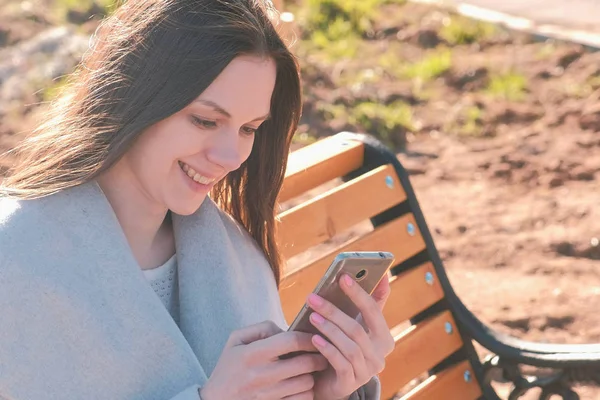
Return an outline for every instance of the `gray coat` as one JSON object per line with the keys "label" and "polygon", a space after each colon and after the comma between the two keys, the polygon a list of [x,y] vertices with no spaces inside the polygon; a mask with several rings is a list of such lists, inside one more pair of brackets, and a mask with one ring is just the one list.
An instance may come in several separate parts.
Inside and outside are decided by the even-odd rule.
{"label": "gray coat", "polygon": [[[207,198],[197,212],[190,216],[173,215],[179,279],[180,322],[178,327],[153,290],[136,262],[113,210],[96,182],[92,182],[36,200],[0,199],[0,399],[13,400],[170,400],[198,400],[197,389],[203,385],[212,371],[232,330],[270,319],[283,329],[287,328],[273,274],[265,257],[245,230]],[[379,400],[379,384],[376,377],[352,396],[357,399]]]}

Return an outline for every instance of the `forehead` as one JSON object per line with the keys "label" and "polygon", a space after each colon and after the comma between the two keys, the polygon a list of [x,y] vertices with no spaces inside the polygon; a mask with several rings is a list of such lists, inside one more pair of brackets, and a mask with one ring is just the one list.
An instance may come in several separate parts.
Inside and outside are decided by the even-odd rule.
{"label": "forehead", "polygon": [[271,98],[274,89],[276,77],[276,64],[271,58],[262,58],[250,56],[238,56],[228,65],[198,98],[216,103],[232,115],[232,118],[249,119],[251,120],[262,115],[269,114]]}

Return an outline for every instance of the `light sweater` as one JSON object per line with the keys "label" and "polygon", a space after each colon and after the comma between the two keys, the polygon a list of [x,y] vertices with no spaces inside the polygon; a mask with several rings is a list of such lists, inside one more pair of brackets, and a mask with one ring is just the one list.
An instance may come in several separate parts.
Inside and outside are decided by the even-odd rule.
{"label": "light sweater", "polygon": [[162,265],[156,268],[142,270],[145,276],[151,286],[173,318],[176,323],[179,324],[179,306],[178,289],[177,264],[176,255],[173,255],[169,260]]}

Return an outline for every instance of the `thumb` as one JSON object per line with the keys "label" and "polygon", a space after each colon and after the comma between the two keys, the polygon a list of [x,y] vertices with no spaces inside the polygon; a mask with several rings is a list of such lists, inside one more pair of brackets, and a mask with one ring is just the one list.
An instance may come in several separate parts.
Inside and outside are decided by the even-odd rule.
{"label": "thumb", "polygon": [[241,345],[246,345],[275,335],[282,332],[282,329],[272,321],[266,321],[243,328],[232,332],[226,345],[226,347],[231,347]]}

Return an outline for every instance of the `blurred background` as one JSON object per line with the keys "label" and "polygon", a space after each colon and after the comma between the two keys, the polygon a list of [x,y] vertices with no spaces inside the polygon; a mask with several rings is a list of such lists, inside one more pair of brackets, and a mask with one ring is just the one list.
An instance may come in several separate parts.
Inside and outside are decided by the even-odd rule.
{"label": "blurred background", "polygon": [[[302,65],[304,100],[303,118],[294,142],[294,149],[342,130],[372,133],[393,148],[408,169],[427,219],[456,291],[476,315],[494,328],[528,340],[561,343],[600,343],[600,210],[600,51],[600,4],[593,0],[446,1],[364,0],[280,0],[275,3],[281,13],[281,30]],[[0,153],[10,149],[33,128],[85,50],[101,18],[115,8],[111,0],[0,0]],[[600,399],[600,391],[585,387],[581,399]],[[12,161],[10,154],[0,159],[0,178]]]}

